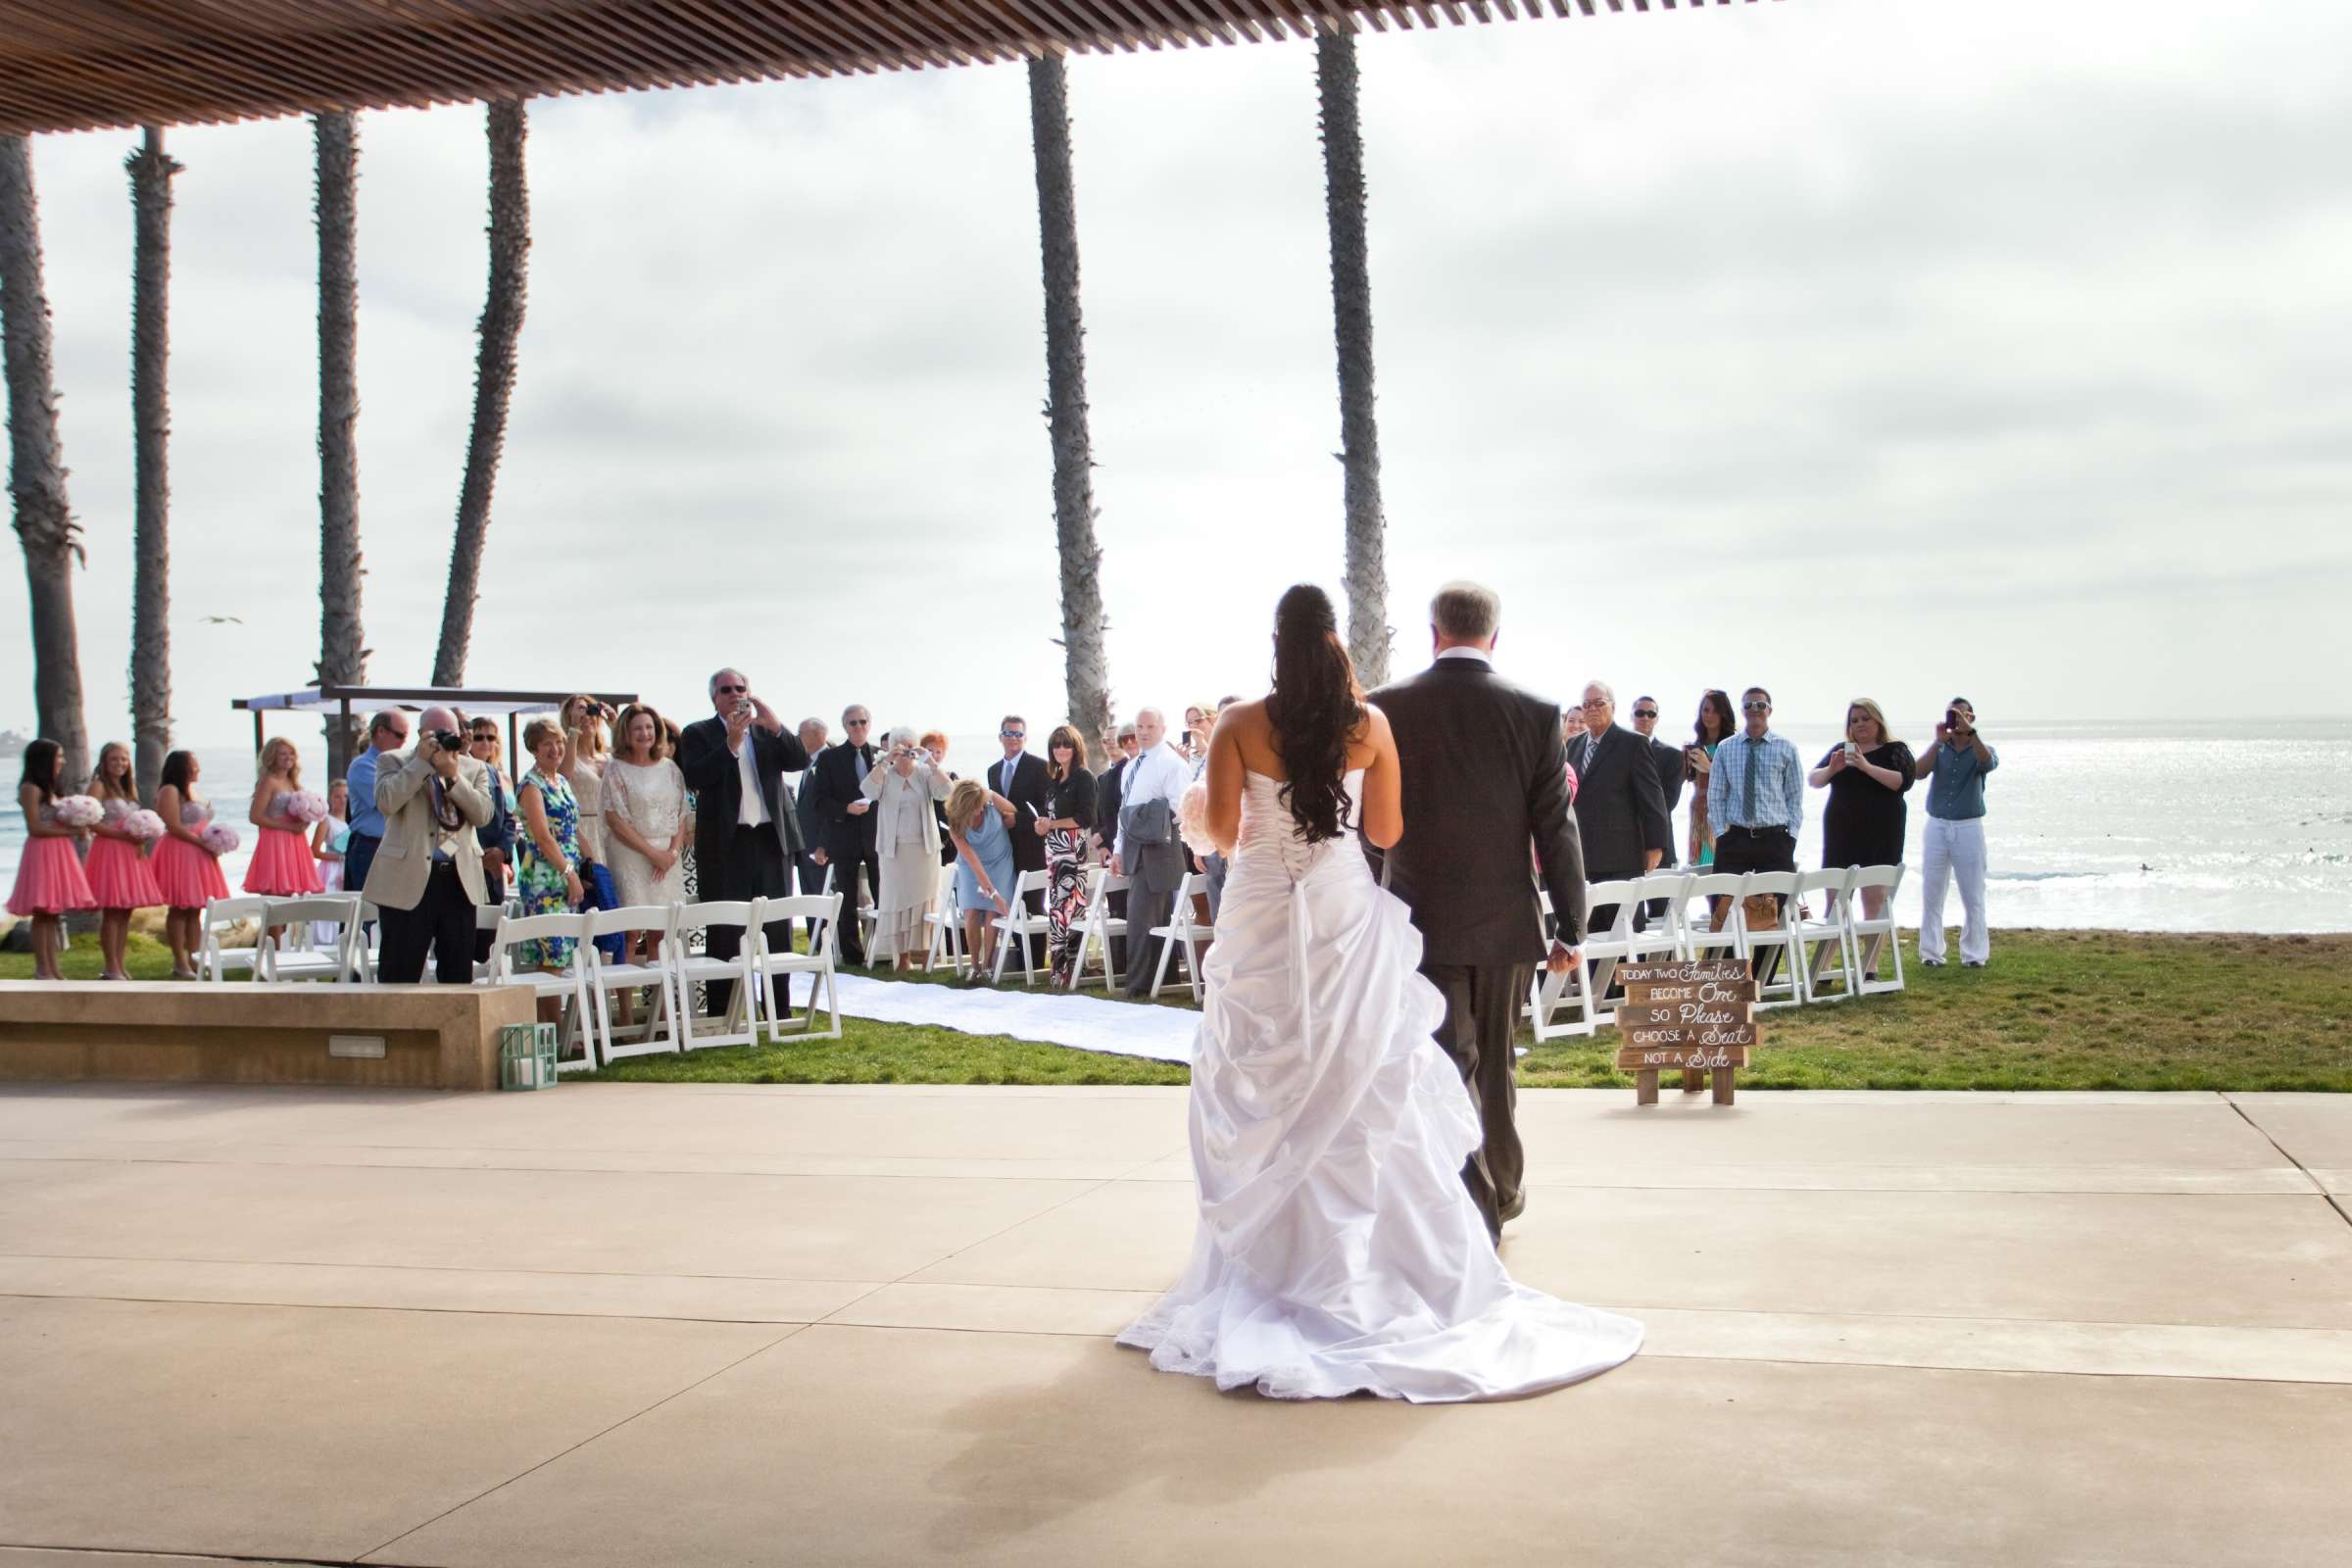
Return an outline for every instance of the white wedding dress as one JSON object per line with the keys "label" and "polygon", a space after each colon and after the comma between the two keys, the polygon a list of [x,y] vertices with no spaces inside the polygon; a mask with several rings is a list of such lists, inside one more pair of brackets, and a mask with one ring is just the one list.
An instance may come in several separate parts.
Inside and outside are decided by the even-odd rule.
{"label": "white wedding dress", "polygon": [[[1512,1281],[1459,1174],[1482,1135],[1460,1073],[1433,1038],[1445,1012],[1439,992],[1417,973],[1423,944],[1403,905],[1376,884],[1352,832],[1314,847],[1303,842],[1272,778],[1247,773],[1240,842],[1228,870],[1193,1062],[1190,1131],[1201,1214],[1192,1259],[1180,1283],[1122,1334],[1118,1343],[1149,1350],[1153,1366],[1291,1399],[1369,1393],[1425,1403],[1504,1397],[1570,1384],[1625,1362],[1642,1342],[1640,1322],[1562,1301]],[[1349,795],[1360,796],[1361,771],[1348,776]]]}

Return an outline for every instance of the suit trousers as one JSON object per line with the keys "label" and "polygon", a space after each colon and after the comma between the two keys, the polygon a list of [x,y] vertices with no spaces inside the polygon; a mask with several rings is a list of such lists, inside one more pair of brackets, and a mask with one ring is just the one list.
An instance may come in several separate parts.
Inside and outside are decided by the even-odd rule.
{"label": "suit trousers", "polygon": [[1155,858],[1151,880],[1159,886],[1157,891],[1147,891],[1141,877],[1131,882],[1127,903],[1128,933],[1125,994],[1133,999],[1150,995],[1167,939],[1148,936],[1152,927],[1169,925],[1174,907],[1175,890],[1182,877],[1183,852],[1176,845],[1144,847],[1138,856]]}
{"label": "suit trousers", "polygon": [[1447,1012],[1437,1038],[1461,1072],[1484,1132],[1482,1147],[1470,1156],[1462,1171],[1463,1182],[1483,1215],[1490,1233],[1499,1242],[1501,1225],[1524,1207],[1524,1153],[1515,1123],[1516,1093],[1514,1037],[1520,1006],[1528,995],[1533,968],[1526,965],[1463,965],[1424,963],[1420,971],[1443,995]]}
{"label": "suit trousers", "polygon": [[833,858],[830,863],[834,878],[833,889],[843,896],[838,929],[839,953],[848,963],[861,967],[867,960],[862,925],[858,917],[859,871],[863,872],[865,890],[869,900],[878,900],[881,884],[881,863],[878,854],[869,848],[854,851],[852,858]]}
{"label": "suit trousers", "polygon": [[[735,837],[721,894],[710,890],[708,869],[702,869],[704,898],[713,901],[747,901],[761,897],[786,897],[792,893],[791,871],[773,829],[762,827]],[[741,927],[711,926],[706,935],[707,956],[721,960],[739,956],[745,933]],[[706,1015],[723,1018],[732,1001],[734,981],[718,981],[706,983]],[[789,950],[792,938],[790,920],[769,923],[764,933],[771,950]],[[777,980],[780,1004],[790,1008],[789,976]]]}
{"label": "suit trousers", "polygon": [[423,892],[413,909],[380,908],[383,935],[378,964],[378,979],[387,984],[420,984],[428,949],[433,954],[436,979],[441,984],[467,985],[472,982],[476,929],[476,907],[466,891],[454,863],[439,860],[432,865]]}

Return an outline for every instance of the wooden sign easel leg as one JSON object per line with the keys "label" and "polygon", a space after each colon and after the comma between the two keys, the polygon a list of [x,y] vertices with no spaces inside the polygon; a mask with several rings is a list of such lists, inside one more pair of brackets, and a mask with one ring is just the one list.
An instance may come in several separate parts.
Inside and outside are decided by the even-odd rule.
{"label": "wooden sign easel leg", "polygon": [[1642,1069],[1637,1072],[1637,1104],[1644,1105],[1657,1103],[1659,1099],[1659,1072],[1655,1069]]}
{"label": "wooden sign easel leg", "polygon": [[1707,1083],[1706,1069],[1692,1066],[1685,1066],[1682,1071],[1682,1090],[1686,1093],[1695,1093],[1706,1087]]}
{"label": "wooden sign easel leg", "polygon": [[1733,1104],[1735,1096],[1734,1077],[1735,1069],[1728,1066],[1712,1068],[1713,1102],[1719,1104]]}

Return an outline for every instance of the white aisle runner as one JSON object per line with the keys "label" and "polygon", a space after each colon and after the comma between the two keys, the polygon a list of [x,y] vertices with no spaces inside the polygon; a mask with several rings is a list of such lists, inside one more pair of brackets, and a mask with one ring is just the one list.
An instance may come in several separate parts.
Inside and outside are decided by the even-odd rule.
{"label": "white aisle runner", "polygon": [[976,1035],[1003,1036],[1088,1051],[1189,1063],[1200,1014],[1187,1009],[1113,1001],[1080,994],[1013,989],[960,988],[929,984],[886,981],[845,972],[838,975],[840,1005],[845,1016],[946,1028]]}

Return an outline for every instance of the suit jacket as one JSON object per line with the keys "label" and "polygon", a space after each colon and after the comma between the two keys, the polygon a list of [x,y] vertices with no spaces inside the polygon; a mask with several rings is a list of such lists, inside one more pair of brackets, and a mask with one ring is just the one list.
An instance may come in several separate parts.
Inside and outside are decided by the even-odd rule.
{"label": "suit jacket", "polygon": [[1371,694],[1395,732],[1401,767],[1404,836],[1384,858],[1391,890],[1407,905],[1424,937],[1424,963],[1478,966],[1533,964],[1547,951],[1529,864],[1531,841],[1551,896],[1561,942],[1581,946],[1586,921],[1585,873],[1575,811],[1568,804],[1558,707],[1509,683],[1477,660],[1441,660],[1421,674]]}
{"label": "suit jacket", "polygon": [[[689,788],[696,792],[695,848],[699,895],[707,901],[739,897],[734,868],[740,859],[738,841],[743,791],[740,759],[729,750],[724,722],[715,715],[682,727],[676,760]],[[808,758],[797,735],[788,732],[772,734],[755,722],[747,731],[746,744],[753,748],[754,764],[768,821],[761,830],[774,833],[787,865],[800,846],[798,826],[782,774],[808,767]]]}
{"label": "suit jacket", "polygon": [[1674,835],[1671,829],[1671,818],[1680,801],[1684,786],[1687,763],[1682,748],[1654,738],[1649,739],[1651,756],[1657,770],[1664,810],[1668,819],[1669,828],[1660,862],[1660,867],[1673,867],[1679,863]]}
{"label": "suit jacket", "polygon": [[[823,749],[809,764],[809,776],[803,784],[804,795],[808,797],[822,835],[821,844],[832,862],[849,862],[875,857],[877,818],[870,809],[860,814],[851,814],[849,805],[863,800],[856,766],[859,750],[846,741]],[[861,750],[869,768],[878,764],[878,752],[870,743]],[[846,882],[851,873],[845,869],[836,875],[836,886],[855,886]]]}
{"label": "suit jacket", "polygon": [[1105,856],[1116,837],[1121,807],[1122,779],[1129,760],[1121,755],[1097,779],[1097,808],[1095,832],[1105,847]]}
{"label": "suit jacket", "polygon": [[1002,757],[990,764],[986,774],[987,786],[1014,804],[1017,812],[1010,829],[1016,871],[1042,870],[1046,868],[1045,841],[1035,830],[1035,821],[1052,814],[1050,804],[1050,784],[1045,760],[1024,751],[1007,781],[1005,760]]}
{"label": "suit jacket", "polygon": [[436,776],[432,764],[414,750],[405,756],[379,758],[374,803],[385,819],[385,832],[367,872],[364,892],[380,908],[407,910],[417,906],[427,883],[434,850],[445,848],[471,902],[478,906],[487,903],[477,832],[494,815],[484,764],[468,757],[459,757],[456,778],[447,785],[444,797],[460,815],[460,827],[446,831],[435,821],[429,785]]}
{"label": "suit jacket", "polygon": [[1601,738],[1589,762],[1580,760],[1585,742],[1579,741],[1566,755],[1578,765],[1579,785],[1576,808],[1587,874],[1594,881],[1643,875],[1645,851],[1668,851],[1671,832],[1650,742],[1631,729],[1613,723]]}
{"label": "suit jacket", "polygon": [[800,841],[799,854],[806,855],[824,848],[830,857],[823,823],[817,813],[812,765],[801,771],[793,807],[795,823]]}

